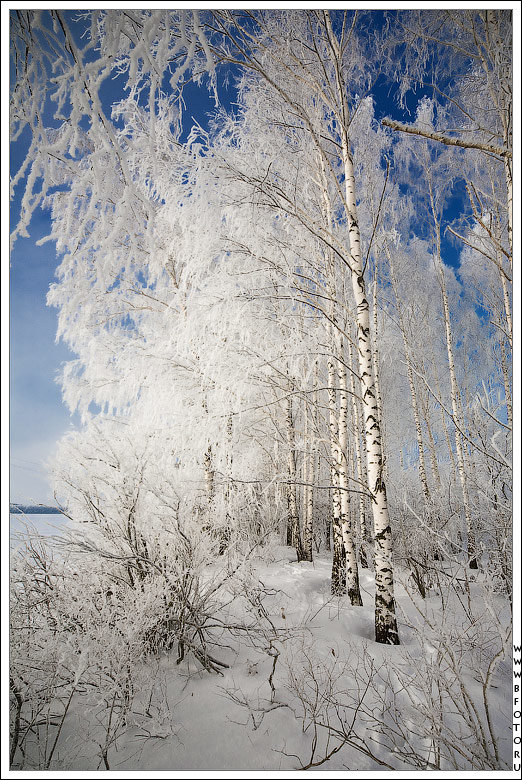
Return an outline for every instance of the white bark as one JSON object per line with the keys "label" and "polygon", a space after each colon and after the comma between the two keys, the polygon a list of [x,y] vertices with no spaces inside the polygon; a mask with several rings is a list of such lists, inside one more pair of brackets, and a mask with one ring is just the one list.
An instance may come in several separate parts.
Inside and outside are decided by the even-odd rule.
{"label": "white bark", "polygon": [[507,334],[511,349],[512,347],[512,328],[511,305],[508,286],[508,281],[503,273],[500,273],[500,277],[502,286],[503,300],[507,326]]}
{"label": "white bark", "polygon": [[347,370],[343,359],[344,355],[342,338],[338,337],[338,351],[339,357],[337,365],[340,403],[339,407],[338,430],[339,443],[337,464],[340,493],[340,518],[342,534],[346,558],[346,589],[352,605],[362,605],[359,585],[357,560],[350,518],[350,511],[348,461],[349,442],[348,437],[348,405]]}
{"label": "white bark", "polygon": [[[446,414],[442,406],[439,403],[439,408],[442,428],[444,433],[451,465],[452,475],[456,480],[457,468],[453,448],[449,431],[446,420]],[[442,398],[441,390],[438,372],[436,368],[436,364],[433,357],[433,351],[432,353],[432,362],[435,367],[435,382],[438,400]]]}
{"label": "white bark", "polygon": [[[346,593],[345,554],[341,528],[341,506],[338,475],[337,464],[339,460],[338,427],[338,419],[336,389],[336,373],[333,355],[328,357],[327,367],[328,371],[328,397],[331,464],[330,468],[332,489],[332,523],[333,545],[332,578],[331,588],[334,595],[342,595]],[[334,346],[334,328],[330,325],[330,341],[333,352]]]}
{"label": "white bark", "polygon": [[381,123],[391,129],[436,141],[445,145],[478,150],[497,155],[506,158],[512,157],[509,149],[493,145],[468,141],[461,139],[445,136],[440,133],[426,131],[418,128],[385,118]]}
{"label": "white bark", "polygon": [[[330,327],[331,345],[337,357],[337,373],[340,402],[338,416],[334,419],[337,409],[335,390],[335,369],[333,361],[328,362],[331,448],[333,461],[332,466],[332,482],[338,488],[333,491],[333,522],[334,549],[332,572],[332,593],[347,592],[352,605],[362,605],[359,584],[356,552],[349,512],[348,471],[348,404],[346,367],[344,363],[343,340],[339,330],[336,326],[336,318],[333,304],[335,292],[335,266],[330,253],[328,252],[327,273],[327,285],[330,301]],[[332,226],[332,211],[328,193],[326,172],[323,158],[320,157],[321,178],[323,185],[324,216],[329,231]],[[342,574],[338,571],[342,567]]]}
{"label": "white bark", "polygon": [[430,456],[432,473],[436,488],[440,495],[440,493],[442,486],[438,464],[435,443],[429,418],[429,414],[427,398],[425,398],[423,405],[423,415],[427,430]]}
{"label": "white bark", "polygon": [[513,250],[513,190],[512,177],[510,161],[507,156],[504,159],[504,164],[506,180],[507,198],[508,226],[508,238],[511,254],[512,256]]}
{"label": "white bark", "polygon": [[429,505],[430,499],[430,492],[427,477],[421,423],[414,379],[413,374],[409,349],[405,342],[405,352],[407,367],[407,373],[410,390],[411,400],[419,454],[419,475],[426,503]]}
{"label": "white bark", "polygon": [[513,432],[513,410],[512,403],[511,386],[508,369],[506,353],[504,344],[501,340],[500,344],[501,356],[501,366],[503,377],[505,395],[508,424]]}
{"label": "white bark", "polygon": [[[372,301],[373,323],[373,328],[371,332],[372,355],[374,370],[374,377],[376,392],[376,397],[379,420],[379,425],[381,432],[381,438],[384,434],[382,408],[382,399],[380,389],[379,372],[378,349],[377,345],[378,339],[378,318],[377,301],[378,279],[378,270],[376,265],[375,270],[375,275],[372,286]],[[385,468],[383,473],[387,474]]]}
{"label": "white bark", "polygon": [[430,501],[430,494],[426,470],[421,423],[418,402],[411,361],[410,349],[403,319],[402,307],[393,266],[393,262],[391,253],[387,244],[385,243],[386,251],[390,269],[390,273],[396,304],[397,317],[402,337],[406,361],[407,374],[410,391],[411,402],[419,454],[419,475],[426,503],[428,506]]}
{"label": "white bark", "polygon": [[[428,181],[432,214],[435,228],[436,244],[436,258],[439,284],[441,291],[446,344],[450,382],[450,391],[453,419],[460,428],[464,424],[455,366],[450,314],[441,254],[440,233],[440,227],[436,212],[432,187],[430,181]],[[464,447],[461,432],[455,429],[455,445],[457,460],[457,465],[463,499],[467,537],[467,549],[470,568],[477,568],[475,539],[471,511],[466,470]]]}
{"label": "white bark", "polygon": [[296,484],[297,480],[294,438],[294,431],[292,411],[292,401],[291,396],[288,396],[286,402],[286,419],[285,417],[287,444],[288,450],[287,459],[289,480],[288,481],[288,494],[289,520],[292,536],[292,543],[296,550],[297,559],[299,561],[303,560],[303,554],[297,500],[297,488]]}
{"label": "white bark", "polygon": [[211,445],[209,445],[204,457],[204,464],[205,480],[207,499],[209,505],[211,504],[213,499],[214,493],[214,473],[212,467],[212,450]]}
{"label": "white bark", "polygon": [[351,273],[352,287],[356,305],[356,315],[359,373],[361,379],[367,464],[368,485],[372,498],[372,508],[375,533],[375,636],[378,643],[399,644],[395,610],[391,530],[384,479],[382,451],[370,338],[370,317],[364,277],[364,266],[356,208],[355,179],[348,135],[349,115],[346,97],[346,89],[342,74],[342,57],[338,41],[333,31],[329,13],[324,13],[336,71],[336,86],[342,115],[340,125],[342,157],[345,180],[345,204],[349,235],[349,247],[351,258]]}
{"label": "white bark", "polygon": [[349,343],[350,387],[352,398],[352,415],[354,423],[355,437],[355,450],[356,470],[358,485],[358,525],[360,545],[360,554],[361,564],[364,568],[368,566],[364,544],[367,538],[367,534],[365,512],[365,499],[363,491],[364,480],[364,476],[362,460],[361,445],[359,434],[360,428],[360,421],[359,408],[357,398],[354,372],[355,368],[352,345]]}
{"label": "white bark", "polygon": [[309,561],[313,561],[313,521],[314,493],[313,486],[315,478],[315,465],[314,461],[315,455],[311,441],[310,410],[307,404],[305,404],[304,413],[304,429],[305,441],[307,449],[304,456],[303,473],[303,480],[304,484],[303,493],[303,559]]}

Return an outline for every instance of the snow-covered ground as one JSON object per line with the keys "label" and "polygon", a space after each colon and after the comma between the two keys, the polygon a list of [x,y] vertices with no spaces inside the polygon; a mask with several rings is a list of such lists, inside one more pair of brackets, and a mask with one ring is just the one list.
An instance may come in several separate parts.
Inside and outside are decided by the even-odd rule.
{"label": "snow-covered ground", "polygon": [[[485,712],[481,676],[496,652],[494,636],[483,625],[465,627],[456,604],[446,606],[444,621],[437,592],[425,601],[410,597],[399,581],[396,590],[401,641],[399,648],[374,643],[374,586],[372,572],[360,571],[364,607],[351,607],[345,599],[330,595],[330,554],[319,554],[313,563],[296,563],[292,548],[273,547],[270,558],[253,562],[252,571],[262,584],[256,588],[252,576],[245,579],[252,589],[230,607],[227,619],[239,629],[224,633],[212,655],[229,665],[221,674],[209,674],[190,655],[178,666],[175,650],[146,661],[137,672],[137,688],[128,721],[113,730],[105,768],[121,771],[138,770],[204,771],[293,770],[315,763],[320,770],[364,770],[436,768],[439,742],[452,733],[461,768],[472,768],[464,756],[498,753],[498,768],[508,768],[510,745],[510,659],[500,656],[492,667],[487,699],[490,725]],[[96,712],[106,712],[106,702],[87,707],[82,696],[72,705],[53,758],[53,768],[68,770],[93,770],[104,767],[101,755],[107,729],[96,725]],[[419,608],[454,642],[447,653],[419,635],[414,626],[421,624]],[[484,604],[484,615],[492,607],[502,624],[510,622],[504,603]],[[438,701],[444,711],[438,735],[428,724]],[[460,659],[461,677],[453,681],[450,654]],[[457,697],[452,703],[444,692],[443,678]],[[417,754],[420,765],[404,763],[404,756]],[[478,585],[471,584],[471,597],[477,604]],[[252,626],[250,632],[239,630],[242,623]],[[320,763],[334,748],[340,748],[326,761]],[[442,760],[440,769],[454,769]],[[429,685],[422,687],[429,670]],[[462,594],[464,612],[467,597]]]}

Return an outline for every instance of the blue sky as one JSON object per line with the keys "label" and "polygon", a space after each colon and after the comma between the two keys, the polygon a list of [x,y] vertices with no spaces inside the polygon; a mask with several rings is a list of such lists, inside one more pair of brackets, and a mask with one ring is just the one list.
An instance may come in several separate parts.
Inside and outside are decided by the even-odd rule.
{"label": "blue sky", "polygon": [[53,243],[49,243],[37,248],[34,242],[48,232],[49,218],[41,213],[32,222],[29,239],[19,239],[15,245],[11,257],[10,284],[10,424],[11,450],[11,501],[26,503],[49,501],[52,497],[42,463],[52,452],[56,441],[71,425],[70,415],[61,402],[61,391],[55,380],[61,363],[72,356],[65,346],[55,344],[56,322],[56,310],[46,307],[45,300],[47,290],[53,279],[57,261]]}
{"label": "blue sky", "polygon": [[[64,345],[55,343],[56,323],[56,311],[45,306],[47,291],[54,278],[57,261],[54,243],[47,243],[40,247],[35,245],[38,240],[49,233],[50,216],[38,209],[29,227],[29,238],[20,238],[15,243],[10,256],[9,279],[9,397],[10,463],[10,501],[24,503],[52,503],[52,494],[44,463],[53,453],[57,441],[72,424],[71,416],[61,402],[61,392],[56,380],[61,364],[72,357]],[[17,223],[24,184],[22,182],[9,206],[9,220],[3,220],[3,238],[7,243],[9,233]],[[10,145],[9,166],[11,176],[17,170],[25,155],[29,136],[26,130],[17,143]],[[7,93],[4,75],[3,87],[4,99]],[[3,33],[7,22],[4,16],[2,20]],[[4,242],[4,259],[9,255]],[[3,44],[4,53],[9,48]]]}

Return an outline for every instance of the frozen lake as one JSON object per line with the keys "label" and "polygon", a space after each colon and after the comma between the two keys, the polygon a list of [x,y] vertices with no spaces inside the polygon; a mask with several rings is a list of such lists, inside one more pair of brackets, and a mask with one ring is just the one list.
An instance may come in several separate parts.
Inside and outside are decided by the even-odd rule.
{"label": "frozen lake", "polygon": [[11,544],[16,543],[17,535],[26,531],[32,532],[36,532],[42,535],[49,536],[59,533],[67,521],[67,518],[60,514],[32,514],[10,513],[9,520],[9,533]]}

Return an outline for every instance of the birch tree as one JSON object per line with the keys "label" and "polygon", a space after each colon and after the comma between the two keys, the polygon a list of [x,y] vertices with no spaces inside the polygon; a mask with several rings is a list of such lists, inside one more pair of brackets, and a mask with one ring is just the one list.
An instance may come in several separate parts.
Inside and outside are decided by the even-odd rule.
{"label": "birch tree", "polygon": [[[364,261],[357,217],[354,170],[349,133],[350,111],[346,94],[344,66],[349,44],[355,44],[354,24],[349,32],[344,26],[340,40],[334,32],[329,12],[311,14],[309,18],[313,45],[316,51],[325,51],[329,69],[325,74],[321,70],[322,60],[312,60],[308,63],[301,53],[298,41],[293,41],[295,54],[282,60],[278,50],[279,38],[283,38],[283,32],[275,26],[269,40],[273,50],[272,57],[261,64],[254,53],[240,49],[250,67],[262,75],[282,99],[283,105],[297,116],[314,143],[319,154],[324,156],[327,169],[333,173],[331,161],[311,116],[291,94],[292,78],[298,77],[323,100],[326,108],[336,123],[336,143],[340,149],[338,161],[344,184],[335,178],[338,196],[343,211],[348,233],[348,247],[335,243],[336,254],[348,268],[356,307],[358,356],[362,390],[369,489],[371,495],[375,534],[376,602],[376,637],[379,642],[394,643],[398,641],[394,611],[393,570],[391,555],[391,533],[383,474],[383,464],[370,338],[370,317],[364,277]],[[268,56],[271,52],[267,43],[255,44]],[[317,229],[312,222],[306,221],[307,228],[314,233]],[[242,35],[253,45],[250,33],[242,30]],[[234,40],[232,30],[227,28],[228,41]],[[230,14],[221,24],[232,23]],[[277,185],[273,185],[272,193],[278,195]],[[298,212],[297,217],[304,221],[306,217]],[[287,74],[284,82],[281,70]]]}

